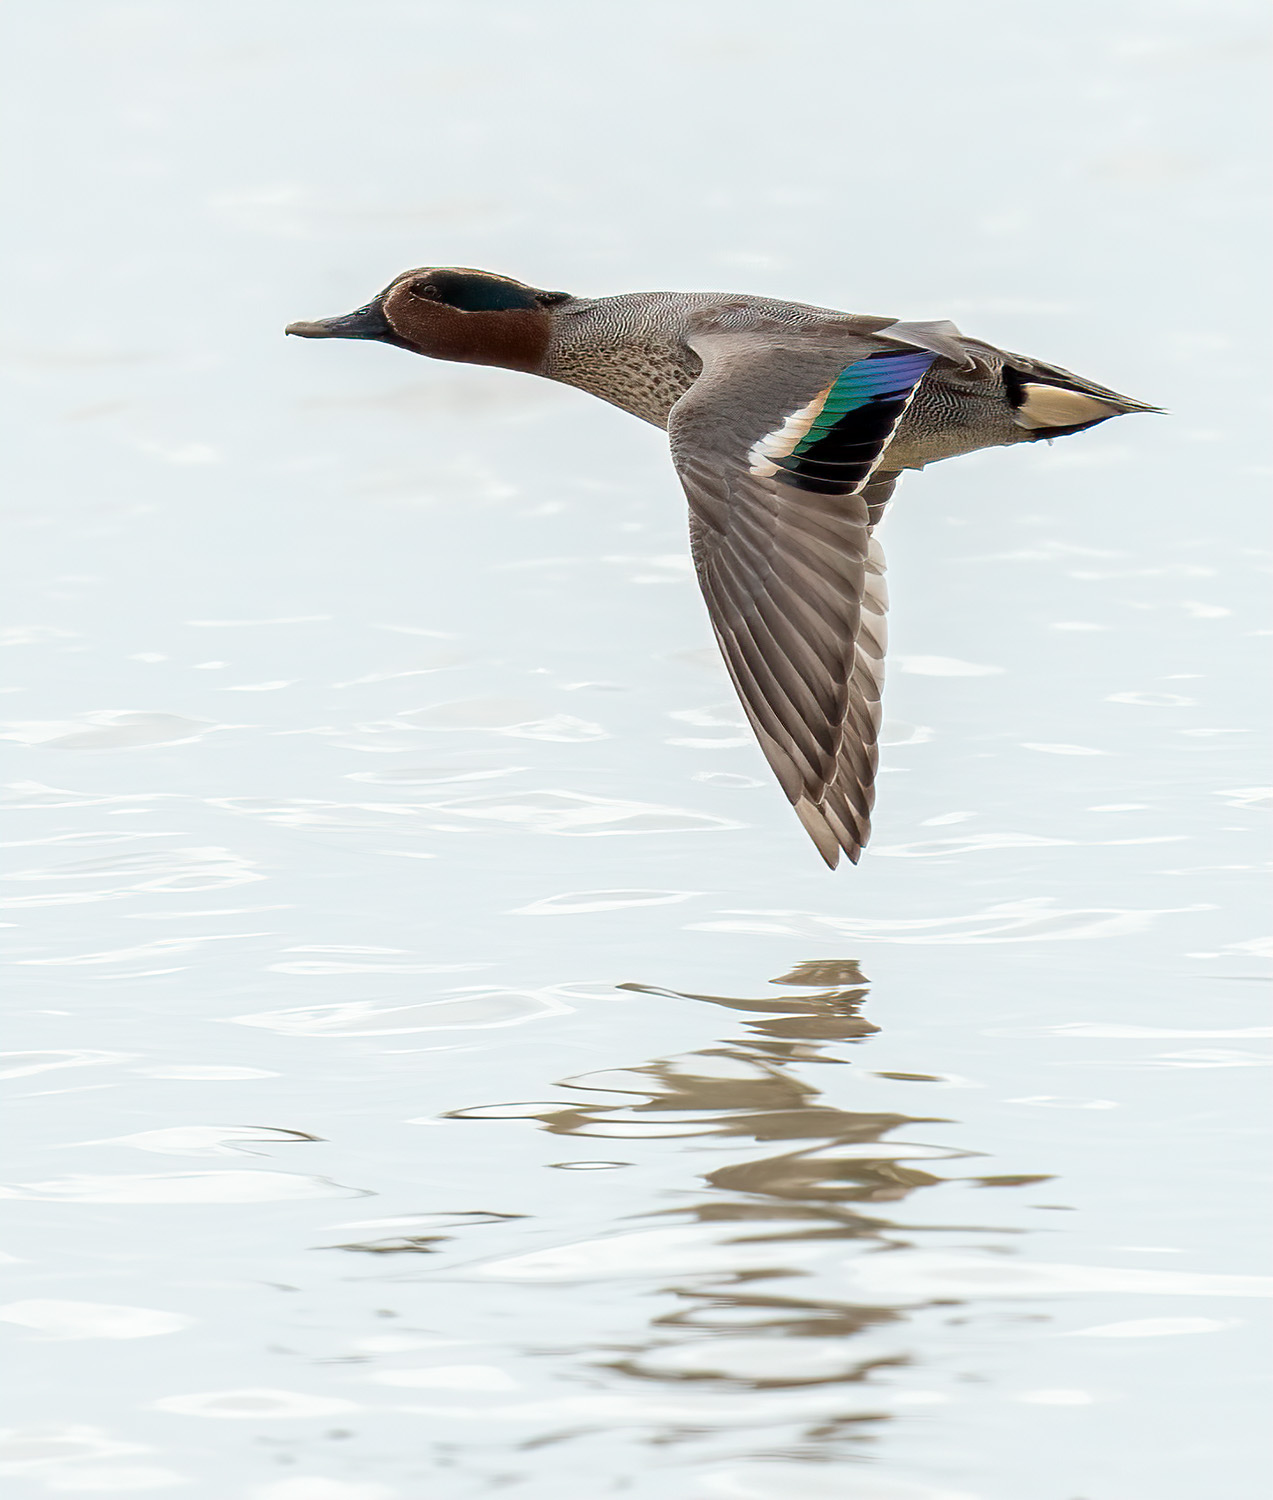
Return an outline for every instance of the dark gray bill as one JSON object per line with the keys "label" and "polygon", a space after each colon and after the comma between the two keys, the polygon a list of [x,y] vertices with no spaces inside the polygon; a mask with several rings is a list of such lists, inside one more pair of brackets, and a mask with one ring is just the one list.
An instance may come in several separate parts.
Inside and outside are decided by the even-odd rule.
{"label": "dark gray bill", "polygon": [[287,325],[284,333],[307,338],[336,338],[396,341],[394,333],[378,303],[373,302],[349,314],[324,320],[295,322]]}

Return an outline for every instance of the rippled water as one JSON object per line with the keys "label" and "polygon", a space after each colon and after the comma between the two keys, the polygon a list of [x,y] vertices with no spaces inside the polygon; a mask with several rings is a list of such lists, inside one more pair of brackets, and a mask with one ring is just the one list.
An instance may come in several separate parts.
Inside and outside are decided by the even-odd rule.
{"label": "rippled water", "polygon": [[[1263,1493],[1249,1453],[1268,1279],[1257,1180],[1267,1025],[1266,542],[1248,273],[1260,260],[1245,120],[1257,11],[1243,4],[1014,7],[468,5],[45,2],[10,14],[23,151],[11,171],[26,221],[7,252],[18,484],[9,496],[4,913],[13,941],[8,1208],[6,1494],[163,1491],[269,1500],[640,1496],[665,1500],[1182,1500]],[[352,308],[407,264],[472,263],[573,290],[729,286],[961,324],[1172,408],[1047,447],[982,454],[907,480],[884,530],[895,595],[888,734],[874,844],[859,869],[826,873],[764,768],[716,660],[685,552],[683,504],[659,434],[570,391],[367,346],[284,343],[283,322]]]}

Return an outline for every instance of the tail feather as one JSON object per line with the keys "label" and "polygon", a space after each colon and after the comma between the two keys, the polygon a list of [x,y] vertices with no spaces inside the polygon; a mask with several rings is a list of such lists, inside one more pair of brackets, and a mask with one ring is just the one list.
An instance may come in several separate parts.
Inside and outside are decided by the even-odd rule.
{"label": "tail feather", "polygon": [[1004,387],[1017,425],[1028,430],[1034,439],[1061,436],[1080,431],[1116,416],[1136,412],[1158,412],[1162,410],[1086,380],[1060,368],[1014,355],[1005,355],[1002,367]]}

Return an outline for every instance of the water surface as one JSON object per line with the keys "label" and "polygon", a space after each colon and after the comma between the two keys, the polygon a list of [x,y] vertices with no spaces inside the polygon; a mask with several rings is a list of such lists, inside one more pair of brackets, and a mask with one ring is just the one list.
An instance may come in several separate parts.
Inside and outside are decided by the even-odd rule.
{"label": "water surface", "polygon": [[[1262,261],[1246,120],[1257,11],[1243,4],[1016,7],[571,5],[48,3],[10,15],[23,150],[11,173],[24,221],[6,256],[15,303],[7,343],[20,480],[9,496],[4,909],[13,943],[7,1234],[8,1494],[161,1492],[270,1500],[629,1496],[665,1500],[1178,1500],[1263,1493],[1250,1453],[1265,1304],[1260,1087],[1267,1058],[1267,560],[1249,284]],[[432,365],[380,347],[283,341],[284,322],[353,308],[405,265],[468,263],[591,294],[647,286],[728,287],[960,324],[1171,408],[1056,444],[980,455],[907,479],[884,529],[894,600],[888,727],[874,843],[859,869],[828,874],[771,781],[718,665],[686,556],[684,506],[659,434],[579,395],[501,372]]]}

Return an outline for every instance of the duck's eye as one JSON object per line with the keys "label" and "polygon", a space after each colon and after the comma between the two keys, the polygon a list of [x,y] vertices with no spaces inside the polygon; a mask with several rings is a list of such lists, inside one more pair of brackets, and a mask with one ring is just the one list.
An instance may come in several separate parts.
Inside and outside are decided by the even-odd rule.
{"label": "duck's eye", "polygon": [[441,294],[438,288],[434,285],[425,281],[419,281],[412,284],[409,289],[411,294],[416,297],[428,300],[440,300]]}

